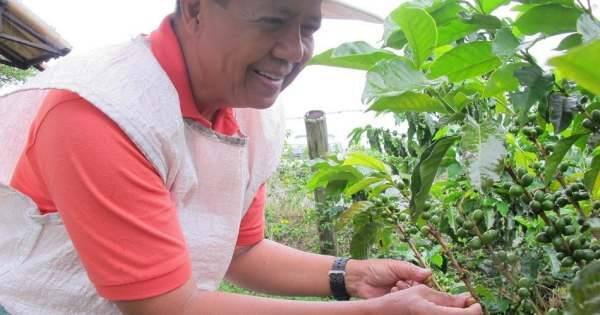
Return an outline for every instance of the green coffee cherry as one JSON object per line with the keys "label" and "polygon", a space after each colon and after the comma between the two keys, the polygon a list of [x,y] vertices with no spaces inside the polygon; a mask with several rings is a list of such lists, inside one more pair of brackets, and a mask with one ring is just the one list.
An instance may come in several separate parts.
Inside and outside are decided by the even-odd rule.
{"label": "green coffee cherry", "polygon": [[473,229],[475,227],[475,223],[471,221],[465,221],[463,225],[465,229],[469,230],[469,231]]}
{"label": "green coffee cherry", "polygon": [[565,162],[564,162],[559,165],[559,167],[560,171],[564,173],[565,172],[567,172],[569,168],[569,164]]}
{"label": "green coffee cherry", "polygon": [[564,236],[565,235],[574,235],[576,233],[576,229],[575,227],[571,225],[566,225],[563,231]]}
{"label": "green coffee cherry", "polygon": [[466,230],[463,228],[459,228],[457,232],[457,235],[460,237],[465,238],[469,236],[470,235],[467,230]]}
{"label": "green coffee cherry", "polygon": [[477,250],[481,248],[482,247],[482,243],[480,239],[475,237],[471,239],[468,244],[469,248],[474,249],[472,250]]}
{"label": "green coffee cherry", "polygon": [[527,170],[524,168],[518,168],[516,172],[518,177],[520,178],[526,175],[527,174],[528,174]]}
{"label": "green coffee cherry", "polygon": [[487,245],[492,243],[497,239],[499,235],[498,231],[494,230],[490,230],[483,233],[483,235],[481,237],[482,242]]}
{"label": "green coffee cherry", "polygon": [[518,286],[521,288],[528,288],[533,285],[533,281],[531,278],[525,277],[521,277],[518,282]]}
{"label": "green coffee cherry", "polygon": [[541,202],[545,201],[545,193],[543,191],[539,190],[537,190],[534,194],[534,199],[539,202],[541,203]]}
{"label": "green coffee cherry", "polygon": [[471,215],[472,220],[477,223],[481,222],[484,218],[484,212],[480,209],[476,209]]}
{"label": "green coffee cherry", "polygon": [[553,152],[555,148],[555,145],[553,144],[546,144],[544,147],[544,149],[548,152]]}
{"label": "green coffee cherry", "polygon": [[577,250],[581,248],[582,244],[579,238],[573,238],[569,240],[569,247],[573,250]]}
{"label": "green coffee cherry", "polygon": [[526,187],[531,185],[532,184],[534,180],[534,176],[530,174],[527,174],[522,177],[521,176],[521,181],[522,185]]}
{"label": "green coffee cherry", "polygon": [[594,130],[595,125],[592,120],[585,118],[582,124],[582,126],[585,128],[590,130]]}
{"label": "green coffee cherry", "polygon": [[518,262],[519,260],[519,256],[513,253],[508,253],[507,256],[507,260],[508,262],[513,264]]}
{"label": "green coffee cherry", "polygon": [[554,238],[555,237],[557,232],[555,228],[551,225],[544,227],[544,232],[550,237]]}
{"label": "green coffee cherry", "polygon": [[535,200],[534,200],[529,203],[530,210],[531,209],[534,213],[536,213],[542,210],[542,205],[539,201]]}
{"label": "green coffee cherry", "polygon": [[569,267],[573,266],[575,262],[574,261],[572,257],[567,257],[569,256],[565,257],[561,260],[561,265],[564,267]]}
{"label": "green coffee cherry", "polygon": [[593,204],[593,209],[596,210],[600,210],[600,201],[595,201]]}
{"label": "green coffee cherry", "polygon": [[550,238],[548,236],[545,232],[541,232],[536,235],[536,241],[540,243],[548,243],[550,242]]}
{"label": "green coffee cherry", "polygon": [[530,293],[528,289],[522,287],[518,289],[518,293],[520,297],[525,298],[529,297]]}
{"label": "green coffee cherry", "polygon": [[514,197],[518,197],[524,194],[525,191],[524,190],[522,186],[518,185],[512,185],[509,190],[509,194]]}
{"label": "green coffee cherry", "polygon": [[545,211],[553,210],[554,208],[554,202],[553,202],[550,200],[544,200],[542,203],[542,209],[547,210]]}
{"label": "green coffee cherry", "polygon": [[569,204],[569,200],[567,198],[563,197],[558,197],[560,198],[556,199],[556,205],[561,208]]}
{"label": "green coffee cherry", "polygon": [[437,215],[433,215],[429,221],[434,225],[439,225],[441,220],[439,216]]}
{"label": "green coffee cherry", "polygon": [[596,109],[597,110],[593,110],[591,114],[592,118],[592,121],[597,124],[600,124],[600,110]]}

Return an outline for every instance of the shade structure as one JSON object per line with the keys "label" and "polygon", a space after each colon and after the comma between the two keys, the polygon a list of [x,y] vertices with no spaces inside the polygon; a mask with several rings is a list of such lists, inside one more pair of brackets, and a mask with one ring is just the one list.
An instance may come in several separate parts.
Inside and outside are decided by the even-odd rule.
{"label": "shade structure", "polygon": [[50,59],[60,57],[67,54],[71,51],[71,47],[66,41],[41,19],[17,0],[0,0],[0,63],[19,68],[24,69],[35,67],[39,69],[43,69],[42,63]]}
{"label": "shade structure", "polygon": [[375,14],[363,9],[354,6],[344,1],[338,0],[324,0],[322,8],[322,13],[324,18],[357,20],[362,21],[374,23],[383,23],[383,19]]}

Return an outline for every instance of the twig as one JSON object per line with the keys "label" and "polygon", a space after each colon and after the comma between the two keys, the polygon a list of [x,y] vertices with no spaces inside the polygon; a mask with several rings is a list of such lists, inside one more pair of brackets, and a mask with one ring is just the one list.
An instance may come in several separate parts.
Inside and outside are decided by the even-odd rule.
{"label": "twig", "polygon": [[[442,238],[440,233],[435,227],[430,224],[427,225],[430,227],[430,234],[435,238],[442,248],[443,251],[450,259],[454,267],[457,271],[461,279],[467,288],[472,297],[480,303],[482,302],[480,298],[475,291],[471,283],[470,279],[469,274],[466,269],[463,268],[455,258],[452,252],[449,248],[446,243]],[[483,314],[487,315],[489,314],[485,308],[483,308]]]}
{"label": "twig", "polygon": [[[424,268],[430,269],[428,265],[426,263],[422,256],[410,238],[409,234],[405,231],[401,224],[397,224],[396,226],[401,235],[404,237],[404,241],[408,244],[419,263],[420,266]],[[439,284],[432,273],[431,277],[431,281],[434,288],[435,289],[441,292],[445,291]]]}

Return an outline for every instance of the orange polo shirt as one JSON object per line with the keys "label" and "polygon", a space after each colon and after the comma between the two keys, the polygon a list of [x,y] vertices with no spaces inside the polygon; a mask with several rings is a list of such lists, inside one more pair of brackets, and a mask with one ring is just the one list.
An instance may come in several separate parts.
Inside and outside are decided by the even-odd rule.
{"label": "orange polo shirt", "polygon": [[[94,106],[76,94],[68,91],[54,90],[49,93],[31,127],[27,145],[20,159],[11,183],[14,188],[31,197],[43,214],[59,212],[87,273],[100,295],[111,300],[136,300],[160,295],[179,287],[191,277],[190,259],[177,217],[177,210],[158,173],[135,145],[115,123]],[[150,35],[151,50],[179,93],[181,108],[184,117],[193,119],[222,134],[231,135],[237,134],[239,130],[231,108],[220,110],[211,123],[199,114],[193,98],[184,59],[176,36],[171,25],[171,18],[167,17],[158,29]],[[241,224],[237,246],[254,245],[264,238],[264,208],[266,193],[263,184]]]}

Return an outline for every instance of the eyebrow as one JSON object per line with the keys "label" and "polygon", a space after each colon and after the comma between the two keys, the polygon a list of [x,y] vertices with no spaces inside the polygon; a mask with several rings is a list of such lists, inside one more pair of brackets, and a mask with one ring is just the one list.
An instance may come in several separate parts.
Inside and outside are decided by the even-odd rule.
{"label": "eyebrow", "polygon": [[[293,18],[299,15],[299,14],[294,12],[288,8],[284,6],[281,6],[276,8],[277,13],[284,15],[289,18]],[[320,27],[322,18],[321,16],[311,15],[313,16],[308,17],[308,21],[311,23],[315,24]]]}

